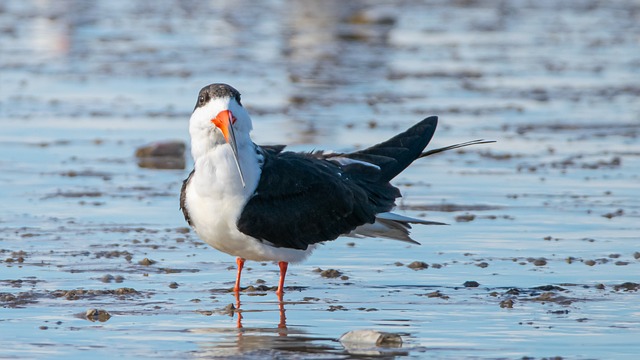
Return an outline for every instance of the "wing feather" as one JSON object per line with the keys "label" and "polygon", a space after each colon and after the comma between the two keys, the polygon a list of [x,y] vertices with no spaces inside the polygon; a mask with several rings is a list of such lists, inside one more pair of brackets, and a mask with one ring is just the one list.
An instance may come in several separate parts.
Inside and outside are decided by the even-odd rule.
{"label": "wing feather", "polygon": [[338,165],[329,161],[316,158],[310,155],[290,152],[276,153],[264,151],[265,159],[259,183],[255,193],[246,204],[237,224],[240,231],[255,238],[268,241],[275,246],[292,248],[304,250],[311,244],[334,239],[343,234],[349,232],[361,224],[374,222],[377,211],[376,205],[368,200],[367,192]]}

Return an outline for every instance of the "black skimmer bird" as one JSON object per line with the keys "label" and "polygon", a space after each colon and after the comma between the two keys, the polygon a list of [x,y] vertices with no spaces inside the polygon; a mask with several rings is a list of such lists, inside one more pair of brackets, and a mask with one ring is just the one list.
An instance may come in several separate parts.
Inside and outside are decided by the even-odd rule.
{"label": "black skimmer bird", "polygon": [[239,293],[241,273],[245,260],[278,262],[280,270],[280,276],[277,293],[281,301],[288,263],[300,262],[309,256],[319,243],[336,239],[341,235],[383,237],[418,244],[409,235],[410,224],[432,225],[441,223],[412,218],[390,212],[395,205],[395,199],[401,196],[400,191],[389,182],[417,159],[436,153],[465,146],[488,142],[481,139],[424,152],[436,129],[437,117],[429,117],[390,139],[366,149],[349,153],[299,153],[284,151],[284,146],[259,146],[251,140],[252,120],[242,104],[240,94],[235,88],[225,84],[211,84],[200,90],[189,126],[194,169],[182,184],[180,206],[186,220],[202,240],[218,250],[237,257],[237,274],[234,291]]}

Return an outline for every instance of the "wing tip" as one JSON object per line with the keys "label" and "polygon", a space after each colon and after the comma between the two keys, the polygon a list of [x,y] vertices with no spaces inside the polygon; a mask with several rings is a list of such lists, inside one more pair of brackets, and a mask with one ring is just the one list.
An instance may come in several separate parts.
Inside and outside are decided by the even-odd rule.
{"label": "wing tip", "polygon": [[438,121],[438,116],[434,115],[431,115],[422,120],[422,122],[429,122],[435,124],[433,125],[437,125]]}

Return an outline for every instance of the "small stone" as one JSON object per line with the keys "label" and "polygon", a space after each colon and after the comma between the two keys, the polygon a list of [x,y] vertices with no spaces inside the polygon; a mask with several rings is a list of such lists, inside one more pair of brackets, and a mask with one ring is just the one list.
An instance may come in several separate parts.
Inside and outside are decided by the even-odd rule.
{"label": "small stone", "polygon": [[611,219],[612,218],[622,216],[624,215],[624,211],[623,209],[619,209],[614,212],[604,214],[603,217]]}
{"label": "small stone", "polygon": [[593,260],[588,260],[584,261],[584,265],[585,264],[589,266],[593,266],[597,263]]}
{"label": "small stone", "polygon": [[407,267],[414,270],[421,270],[426,269],[430,266],[426,263],[421,261],[415,261],[407,265]]}
{"label": "small stone", "polygon": [[87,320],[89,320],[93,322],[97,321],[101,322],[105,322],[110,319],[111,315],[105,310],[101,309],[97,309],[93,308],[86,311],[85,316]]}
{"label": "small stone", "polygon": [[156,263],[157,262],[148,258],[144,258],[137,263],[140,265],[142,265],[147,266],[152,265]]}
{"label": "small stone", "polygon": [[548,263],[547,262],[545,259],[541,258],[533,261],[533,264],[536,266],[544,266]]}
{"label": "small stone", "polygon": [[117,295],[124,295],[139,294],[137,293],[139,292],[132,288],[128,288],[125,287],[121,288],[116,289],[114,293]]}
{"label": "small stone", "polygon": [[455,217],[455,221],[458,222],[469,222],[473,221],[476,217],[475,215],[471,214],[463,214],[465,215],[460,215]]}
{"label": "small stone", "polygon": [[555,295],[553,292],[545,292],[532,300],[537,301],[546,302],[551,301],[554,299]]}
{"label": "small stone", "polygon": [[341,276],[342,276],[342,272],[338,271],[340,270],[330,269],[326,269],[328,270],[321,271],[320,274],[322,277],[327,278],[337,278]]}
{"label": "small stone", "polygon": [[450,298],[448,296],[441,293],[441,292],[437,290],[435,291],[430,293],[424,294],[429,298],[439,298],[446,299]]}
{"label": "small stone", "polygon": [[178,283],[174,282],[172,282],[169,284],[169,288],[173,289],[177,289],[179,287]]}
{"label": "small stone", "polygon": [[231,303],[226,306],[225,307],[222,311],[223,313],[232,315],[236,310],[236,308],[233,303]]}
{"label": "small stone", "polygon": [[478,287],[480,284],[478,282],[474,281],[465,281],[463,284],[464,287]]}
{"label": "small stone", "polygon": [[182,234],[186,234],[190,232],[191,231],[190,228],[186,227],[180,227],[175,229],[176,232]]}
{"label": "small stone", "polygon": [[514,303],[513,299],[507,299],[500,302],[500,307],[503,308],[509,308],[509,309],[513,308]]}

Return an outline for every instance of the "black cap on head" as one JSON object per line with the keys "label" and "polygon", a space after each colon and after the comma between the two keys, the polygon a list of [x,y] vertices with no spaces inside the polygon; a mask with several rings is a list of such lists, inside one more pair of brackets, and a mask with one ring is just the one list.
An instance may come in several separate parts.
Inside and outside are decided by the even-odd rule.
{"label": "black cap on head", "polygon": [[241,95],[236,89],[229,85],[220,83],[215,83],[204,87],[200,90],[196,104],[194,110],[199,107],[206,105],[211,99],[218,98],[226,97],[233,98],[241,105]]}

